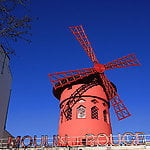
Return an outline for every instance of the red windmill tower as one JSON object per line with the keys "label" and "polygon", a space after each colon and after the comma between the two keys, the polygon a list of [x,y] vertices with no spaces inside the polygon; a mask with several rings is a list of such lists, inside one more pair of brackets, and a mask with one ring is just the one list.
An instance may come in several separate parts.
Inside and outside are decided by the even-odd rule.
{"label": "red windmill tower", "polygon": [[84,30],[82,26],[69,27],[73,34],[89,57],[94,64],[93,68],[91,68],[65,72],[49,74],[50,80],[53,86],[53,92],[56,98],[60,99],[60,117],[58,133],[59,137],[65,137],[66,135],[69,137],[75,137],[84,136],[87,134],[97,135],[103,133],[109,136],[112,132],[111,127],[109,109],[111,103],[113,107],[118,119],[121,120],[130,116],[131,115],[117,93],[117,90],[114,84],[110,81],[108,79],[104,73],[106,70],[125,67],[140,65],[139,61],[136,58],[135,54],[131,54],[127,56],[118,59],[103,65],[99,63],[98,59],[96,57],[92,47]]}

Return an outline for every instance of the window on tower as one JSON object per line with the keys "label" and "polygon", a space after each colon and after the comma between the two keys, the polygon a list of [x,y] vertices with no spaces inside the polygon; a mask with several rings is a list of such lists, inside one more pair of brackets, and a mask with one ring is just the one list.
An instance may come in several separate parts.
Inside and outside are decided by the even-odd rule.
{"label": "window on tower", "polygon": [[77,118],[86,118],[86,107],[85,107],[82,105],[80,105],[77,109]]}
{"label": "window on tower", "polygon": [[61,123],[63,123],[63,111],[62,113],[61,111],[60,116]]}
{"label": "window on tower", "polygon": [[94,119],[98,119],[98,108],[95,106],[94,105],[91,109],[91,118]]}
{"label": "window on tower", "polygon": [[103,112],[103,117],[105,122],[107,122],[107,111],[105,109]]}
{"label": "window on tower", "polygon": [[72,109],[70,108],[68,108],[66,112],[66,117],[67,121],[72,119]]}
{"label": "window on tower", "polygon": [[95,104],[99,102],[95,99],[92,99],[91,102]]}
{"label": "window on tower", "polygon": [[84,99],[81,99],[77,102],[82,103],[86,102],[85,101]]}

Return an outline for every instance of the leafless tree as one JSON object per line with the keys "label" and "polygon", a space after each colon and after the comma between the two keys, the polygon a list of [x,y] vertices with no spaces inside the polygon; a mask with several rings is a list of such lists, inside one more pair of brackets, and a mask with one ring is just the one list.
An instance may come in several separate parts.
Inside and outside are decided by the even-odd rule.
{"label": "leafless tree", "polygon": [[[32,20],[31,17],[27,16],[24,12],[28,10],[28,7],[30,3],[30,0],[0,0],[0,42],[1,42],[0,44],[6,44],[5,42],[9,43],[11,40],[15,42],[16,42],[20,39],[27,40],[25,41],[30,42],[32,41],[28,38],[31,34],[29,31],[30,27],[31,29],[31,24]],[[10,47],[8,46],[6,46],[8,51],[9,49],[10,51]]]}

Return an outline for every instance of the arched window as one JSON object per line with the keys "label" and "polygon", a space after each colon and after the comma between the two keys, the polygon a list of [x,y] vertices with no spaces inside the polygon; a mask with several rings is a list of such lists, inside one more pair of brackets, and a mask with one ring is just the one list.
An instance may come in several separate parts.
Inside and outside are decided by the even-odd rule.
{"label": "arched window", "polygon": [[95,99],[92,99],[91,102],[95,104],[99,102]]}
{"label": "arched window", "polygon": [[98,119],[98,108],[95,106],[94,105],[91,109],[91,118],[94,119]]}
{"label": "arched window", "polygon": [[103,112],[103,117],[105,122],[107,122],[107,111],[105,109]]}
{"label": "arched window", "polygon": [[77,118],[86,118],[86,107],[85,107],[82,105],[80,105],[77,109]]}
{"label": "arched window", "polygon": [[79,99],[78,103],[79,102],[80,103],[84,103],[86,101],[83,99]]}
{"label": "arched window", "polygon": [[60,116],[61,123],[63,123],[63,111],[62,113],[61,111]]}
{"label": "arched window", "polygon": [[66,117],[67,121],[72,119],[72,109],[70,108],[68,108],[66,112]]}

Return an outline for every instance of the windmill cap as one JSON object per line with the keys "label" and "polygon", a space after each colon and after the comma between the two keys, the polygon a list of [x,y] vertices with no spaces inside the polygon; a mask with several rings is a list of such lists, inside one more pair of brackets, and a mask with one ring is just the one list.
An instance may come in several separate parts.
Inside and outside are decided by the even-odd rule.
{"label": "windmill cap", "polygon": [[[53,88],[53,93],[55,97],[59,100],[63,91],[67,88],[70,88],[74,85],[81,84],[87,84],[91,82],[96,78],[98,82],[99,85],[103,87],[103,88],[105,92],[105,89],[101,79],[99,75],[99,73],[94,73],[96,74],[93,74],[78,80],[69,84],[65,85],[62,87],[56,88],[58,89]],[[115,89],[117,92],[117,89],[115,85],[111,82],[112,85]]]}

